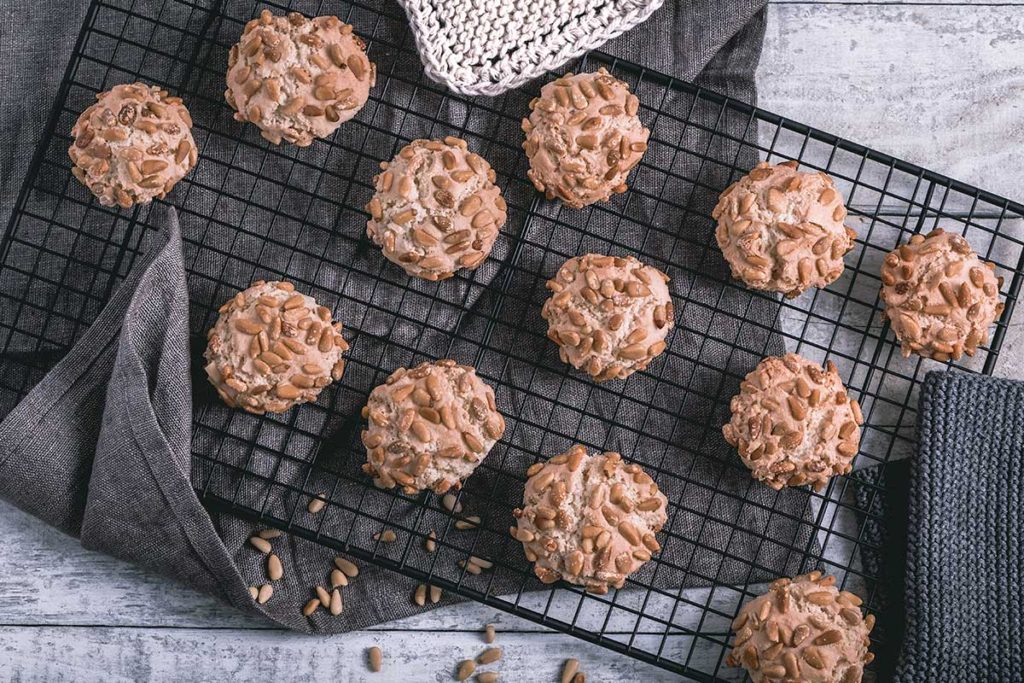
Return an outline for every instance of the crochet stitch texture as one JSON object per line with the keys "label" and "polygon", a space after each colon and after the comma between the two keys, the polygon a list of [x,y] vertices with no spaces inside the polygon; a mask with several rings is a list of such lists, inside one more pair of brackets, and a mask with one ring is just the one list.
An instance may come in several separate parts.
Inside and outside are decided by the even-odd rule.
{"label": "crochet stitch texture", "polygon": [[457,92],[470,95],[497,95],[516,87],[612,39],[647,19],[662,4],[664,0],[398,0],[408,15],[417,47],[428,76]]}
{"label": "crochet stitch texture", "polygon": [[895,678],[898,683],[930,683],[934,681],[1024,681],[1024,646],[1020,637],[1024,629],[1024,444],[1024,382],[990,378],[953,371],[928,373],[921,394],[918,453],[911,466],[906,587],[906,636]]}

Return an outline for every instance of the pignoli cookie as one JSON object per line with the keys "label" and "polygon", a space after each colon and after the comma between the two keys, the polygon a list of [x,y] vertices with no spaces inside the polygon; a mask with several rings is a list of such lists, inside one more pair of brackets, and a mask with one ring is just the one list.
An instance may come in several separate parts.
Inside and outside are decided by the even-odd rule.
{"label": "pignoli cookie", "polygon": [[798,171],[795,160],[776,165],[761,162],[749,173],[724,191],[712,213],[717,222],[716,240],[735,277],[751,288],[782,293],[792,298],[811,288],[823,288],[837,279],[844,270],[843,257],[853,248],[856,232],[843,224],[847,214],[843,199],[829,175],[821,172],[807,173]]}
{"label": "pignoli cookie", "polygon": [[366,56],[364,42],[353,33],[353,27],[330,15],[309,19],[294,11],[282,17],[263,9],[259,18],[248,21],[238,44],[230,49],[225,97],[229,105],[236,110],[235,120],[251,122],[260,128],[262,137],[275,144],[285,141],[301,146],[309,146],[314,139],[327,137],[343,123],[353,118],[365,104],[376,77],[375,65]]}
{"label": "pignoli cookie", "polygon": [[629,91],[629,86],[601,68],[596,73],[567,74],[543,86],[540,95],[530,102],[531,115],[521,123],[527,139],[522,143],[530,162],[528,176],[538,190],[545,193],[548,199],[558,198],[573,209],[609,199],[613,193],[625,192],[627,175],[639,162],[647,148],[649,132],[637,115],[640,100]]}
{"label": "pignoli cookie", "polygon": [[972,356],[979,345],[988,343],[989,329],[1005,308],[998,295],[1003,280],[994,274],[994,264],[983,262],[962,236],[946,232],[940,228],[926,235],[914,235],[909,241],[886,256],[881,273],[882,282],[881,297],[886,306],[885,311],[905,357],[913,353],[940,361],[957,360],[964,354]]}
{"label": "pignoli cookie", "polygon": [[547,285],[552,294],[542,307],[541,314],[548,323],[548,337],[558,345],[562,361],[586,372],[598,381],[626,378],[635,371],[645,369],[652,360],[666,349],[666,337],[674,324],[674,308],[667,285],[669,278],[661,271],[634,258],[588,254],[567,260]]}
{"label": "pignoli cookie", "polygon": [[507,207],[495,182],[495,172],[481,156],[469,151],[464,140],[452,136],[442,140],[415,140],[403,148],[392,161],[381,164],[382,172],[374,178],[376,192],[366,208],[370,215],[366,233],[383,251],[386,258],[400,266],[410,275],[433,281],[449,278],[460,268],[475,269],[487,258],[506,219]]}
{"label": "pignoli cookie", "polygon": [[182,100],[155,86],[136,83],[113,86],[111,90],[98,94],[96,102],[83,112],[72,128],[73,143],[68,152],[73,163],[72,172],[105,206],[119,205],[123,208],[149,203],[154,198],[162,199],[196,164],[197,154],[194,140],[191,134],[192,120]]}
{"label": "pignoli cookie", "polygon": [[732,625],[735,636],[732,649],[727,658],[728,665],[745,667],[753,683],[774,683],[780,681],[802,681],[808,683],[861,683],[865,666],[874,660],[874,655],[869,651],[870,637],[875,621],[874,615],[864,616],[860,608],[862,601],[856,594],[835,588],[835,577],[822,575],[819,570],[791,579],[781,578],[772,583],[768,591],[742,606]]}
{"label": "pignoli cookie", "polygon": [[638,465],[625,463],[617,452],[590,455],[578,444],[565,453],[529,467],[522,508],[513,511],[518,524],[509,531],[523,546],[527,559],[533,563],[536,576],[544,583],[552,583],[561,579],[585,587],[587,591],[603,595],[610,587],[621,588],[627,576],[636,571],[661,547],[655,536],[667,521],[667,500],[651,477]]}
{"label": "pignoli cookie", "polygon": [[384,383],[373,390],[363,411],[368,427],[362,433],[362,441],[367,450],[367,461],[362,467],[379,489],[401,486],[406,493],[429,489],[441,494],[461,487],[462,481],[474,471],[504,432],[505,422],[497,408],[493,390],[478,377],[474,369],[449,359],[423,363],[411,369],[399,368]]}
{"label": "pignoli cookie", "polygon": [[731,399],[732,418],[723,428],[724,439],[739,450],[739,455],[754,477],[777,490],[783,487],[809,484],[816,490],[822,489],[832,475],[849,473],[859,448],[863,418],[858,401],[849,398],[834,363],[828,361],[824,368],[794,353],[766,358],[740,383],[740,393]]}
{"label": "pignoli cookie", "polygon": [[342,355],[348,348],[339,322],[332,322],[330,309],[318,305],[313,298],[296,292],[292,283],[257,281],[249,288],[237,294],[219,309],[220,316],[208,333],[208,345],[205,352],[207,375],[222,399],[231,407],[239,406],[252,413],[282,412],[298,404],[314,400],[325,386],[341,378],[345,365]]}

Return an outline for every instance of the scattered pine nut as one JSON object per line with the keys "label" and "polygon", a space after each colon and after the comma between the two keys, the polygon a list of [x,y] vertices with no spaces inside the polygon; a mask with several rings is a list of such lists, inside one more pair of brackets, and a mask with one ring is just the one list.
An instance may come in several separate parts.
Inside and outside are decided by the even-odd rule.
{"label": "scattered pine nut", "polygon": [[435,552],[436,548],[436,536],[435,531],[431,530],[428,535],[424,542],[424,546],[427,552],[431,553]]}
{"label": "scattered pine nut", "polygon": [[465,562],[464,560],[459,560],[457,564],[461,568],[470,574],[479,575],[482,571],[480,567],[474,564]]}
{"label": "scattered pine nut", "polygon": [[275,554],[271,553],[267,559],[267,572],[268,576],[271,581],[276,581],[281,579],[283,575],[283,567],[280,558]]}
{"label": "scattered pine nut", "polygon": [[380,672],[382,668],[382,660],[383,656],[380,647],[374,646],[368,649],[368,653],[369,667],[372,672]]}
{"label": "scattered pine nut", "polygon": [[322,605],[325,607],[329,606],[331,600],[331,596],[329,592],[319,585],[315,587],[315,591]]}
{"label": "scattered pine nut", "polygon": [[485,628],[485,634],[484,638],[486,643],[489,644],[495,642],[496,636],[496,630],[494,624],[487,624]]}
{"label": "scattered pine nut", "polygon": [[579,668],[579,661],[573,657],[564,662],[560,680],[560,683],[571,683]]}
{"label": "scattered pine nut", "polygon": [[502,651],[500,647],[492,647],[484,650],[477,658],[477,662],[482,665],[485,665],[493,663],[501,659]]}
{"label": "scattered pine nut", "polygon": [[317,598],[313,598],[307,602],[302,611],[303,615],[307,617],[311,616],[315,611],[321,607],[321,601]]}
{"label": "scattered pine nut", "polygon": [[342,596],[340,590],[334,589],[330,595],[329,610],[333,616],[337,616],[341,614],[343,610]]}
{"label": "scattered pine nut", "polygon": [[494,567],[493,562],[474,556],[469,556],[469,562],[478,566],[482,569],[490,569]]}
{"label": "scattered pine nut", "polygon": [[443,496],[442,501],[444,508],[450,512],[454,512],[456,513],[461,512],[462,508],[455,495],[451,493],[448,493]]}
{"label": "scattered pine nut", "polygon": [[358,567],[352,562],[345,558],[338,556],[340,557],[335,557],[334,562],[338,569],[339,569],[349,578],[355,578],[359,573]]}
{"label": "scattered pine nut", "polygon": [[476,528],[480,524],[481,520],[480,516],[473,515],[456,521],[455,524],[455,528],[459,530],[467,530]]}
{"label": "scattered pine nut", "polygon": [[437,604],[440,600],[442,596],[442,591],[440,587],[431,585],[429,588],[429,595],[431,604]]}
{"label": "scattered pine nut", "polygon": [[414,593],[413,600],[417,605],[421,607],[425,605],[426,597],[426,585],[420,583],[416,588]]}
{"label": "scattered pine nut", "polygon": [[586,679],[585,673],[579,672],[572,678],[572,683],[585,683]]}
{"label": "scattered pine nut", "polygon": [[476,681],[479,683],[496,683],[498,680],[499,672],[481,672],[476,675]]}
{"label": "scattered pine nut", "polygon": [[254,548],[263,553],[271,553],[272,547],[269,541],[257,535],[249,538],[249,542]]}
{"label": "scattered pine nut", "polygon": [[381,532],[378,532],[373,535],[373,540],[388,543],[396,542],[397,538],[395,532],[389,529]]}
{"label": "scattered pine nut", "polygon": [[264,604],[269,601],[273,594],[273,589],[272,585],[268,584],[264,584],[259,588],[257,596],[257,602],[260,604]]}
{"label": "scattered pine nut", "polygon": [[348,586],[348,579],[342,571],[338,569],[332,569],[330,576],[331,588],[336,588]]}
{"label": "scattered pine nut", "polygon": [[322,511],[326,504],[323,498],[319,496],[311,499],[307,505],[307,509],[310,514],[316,514]]}
{"label": "scattered pine nut", "polygon": [[267,540],[271,540],[277,538],[281,536],[283,532],[277,529],[271,529],[264,529],[259,531],[257,535],[261,538]]}
{"label": "scattered pine nut", "polygon": [[249,586],[248,590],[253,600],[256,600],[258,597],[258,588],[255,586]]}
{"label": "scattered pine nut", "polygon": [[460,662],[457,669],[456,678],[457,681],[466,681],[474,672],[476,668],[476,664],[473,660],[467,659]]}

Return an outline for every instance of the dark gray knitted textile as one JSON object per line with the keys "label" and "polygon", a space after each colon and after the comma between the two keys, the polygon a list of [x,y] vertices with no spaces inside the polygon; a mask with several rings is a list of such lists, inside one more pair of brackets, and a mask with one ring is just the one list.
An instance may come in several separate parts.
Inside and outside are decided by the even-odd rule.
{"label": "dark gray knitted textile", "polygon": [[1024,450],[1024,382],[989,378],[957,372],[934,372],[927,375],[921,395],[918,453],[911,466],[905,606],[906,612],[905,638],[894,679],[907,683],[987,681],[1024,682]]}

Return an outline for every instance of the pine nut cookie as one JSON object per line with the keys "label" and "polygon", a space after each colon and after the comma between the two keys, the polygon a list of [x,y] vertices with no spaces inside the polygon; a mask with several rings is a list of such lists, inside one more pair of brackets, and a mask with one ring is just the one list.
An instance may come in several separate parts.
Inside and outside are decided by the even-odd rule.
{"label": "pine nut cookie", "polygon": [[844,270],[843,257],[853,248],[856,232],[842,224],[847,214],[844,202],[831,177],[822,172],[808,173],[797,171],[797,161],[789,161],[776,165],[761,162],[749,173],[724,191],[711,215],[717,220],[716,239],[733,275],[751,288],[782,293],[790,299],[813,287],[822,288],[836,280]]}
{"label": "pine nut cookie", "polygon": [[645,369],[652,360],[667,348],[665,338],[674,325],[674,308],[667,285],[669,278],[661,271],[634,258],[588,254],[567,260],[546,286],[554,293],[542,306],[541,315],[549,323],[548,337],[558,345],[561,360],[585,371],[597,381],[623,379],[636,371]]}
{"label": "pine nut cookie", "polygon": [[495,182],[496,174],[485,159],[468,150],[465,140],[447,136],[443,141],[418,139],[405,146],[392,160],[381,164],[382,173],[374,177],[376,193],[366,207],[371,216],[367,224],[367,235],[382,248],[386,258],[400,266],[410,275],[433,281],[450,278],[458,268],[475,269],[487,258],[506,219],[507,207]]}
{"label": "pine nut cookie", "polygon": [[375,85],[376,69],[365,53],[365,44],[353,31],[353,27],[334,16],[322,16],[309,19],[295,11],[283,16],[276,16],[264,9],[258,18],[248,22],[238,43],[230,49],[225,99],[235,111],[235,120],[252,122],[260,128],[263,137],[276,145],[283,140],[301,147],[310,145],[314,139],[327,137],[343,123],[353,118],[367,101],[370,89]]}
{"label": "pine nut cookie", "polygon": [[741,382],[740,393],[731,400],[732,419],[722,427],[725,440],[737,448],[744,464],[751,469],[753,477],[778,490],[785,486],[811,485],[815,490],[821,490],[833,474],[848,474],[859,448],[863,418],[858,401],[849,398],[835,365],[829,360],[824,368],[794,353],[766,358]]}
{"label": "pine nut cookie", "polygon": [[885,310],[905,356],[915,353],[938,361],[959,360],[964,353],[971,357],[979,345],[988,343],[990,327],[1003,311],[1004,305],[998,298],[1003,279],[994,274],[994,264],[983,262],[962,236],[938,228],[927,235],[914,235],[909,241],[886,256],[881,271],[882,284],[881,297],[886,306]]}
{"label": "pine nut cookie", "polygon": [[73,143],[69,150],[73,175],[95,195],[102,205],[128,208],[136,204],[146,204],[155,198],[162,199],[197,163],[197,151],[191,132],[192,120],[182,100],[155,86],[135,83],[118,85],[96,96],[97,101],[82,113],[72,128]]}
{"label": "pine nut cookie", "polygon": [[638,118],[639,99],[629,92],[629,86],[601,68],[595,73],[567,74],[543,86],[539,97],[530,102],[531,115],[521,122],[526,137],[523,147],[530,161],[528,176],[538,191],[544,192],[548,199],[559,198],[569,207],[578,208],[609,199],[613,193],[626,192],[628,174],[639,162],[647,148],[649,131]]}
{"label": "pine nut cookie", "polygon": [[533,563],[536,576],[545,584],[561,580],[586,587],[589,592],[604,594],[610,587],[621,588],[627,576],[636,571],[661,548],[655,536],[667,521],[667,500],[654,481],[639,465],[625,463],[617,452],[588,455],[583,446],[576,445],[567,452],[529,467],[522,508],[513,512],[518,521],[509,533],[523,544],[527,559]]}
{"label": "pine nut cookie", "polygon": [[861,683],[865,666],[874,660],[869,635],[875,624],[875,615],[862,616],[862,600],[853,593],[837,590],[834,576],[823,576],[819,570],[793,578],[780,578],[771,584],[767,592],[744,605],[733,622],[732,629],[736,634],[732,650],[727,657],[727,665],[745,667],[753,683],[799,680],[808,683]]}
{"label": "pine nut cookie", "polygon": [[331,311],[309,296],[297,293],[292,283],[257,281],[221,306],[219,318],[208,333],[208,344],[205,354],[207,375],[222,399],[231,407],[241,407],[251,413],[282,412],[298,404],[315,400],[324,387],[341,378],[345,365],[342,355],[348,348],[339,322],[331,322]]}
{"label": "pine nut cookie", "polygon": [[362,466],[378,488],[391,488],[398,485],[407,493],[430,489],[439,494],[461,487],[463,480],[472,474],[504,432],[505,420],[497,408],[492,388],[479,379],[472,367],[457,364],[453,359],[423,363],[411,369],[400,368],[371,392],[363,417],[368,420],[368,428],[362,432],[362,441],[367,450],[367,462]]}

